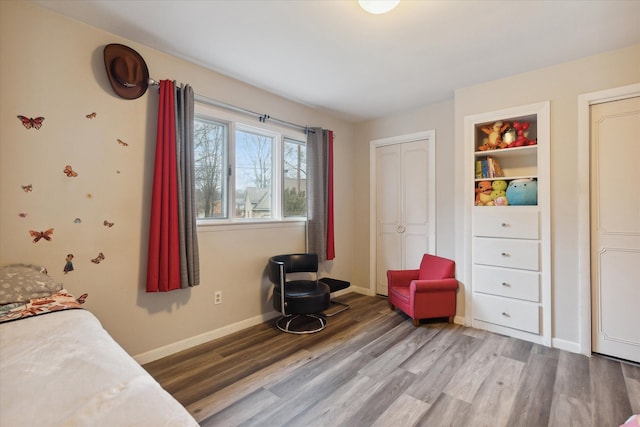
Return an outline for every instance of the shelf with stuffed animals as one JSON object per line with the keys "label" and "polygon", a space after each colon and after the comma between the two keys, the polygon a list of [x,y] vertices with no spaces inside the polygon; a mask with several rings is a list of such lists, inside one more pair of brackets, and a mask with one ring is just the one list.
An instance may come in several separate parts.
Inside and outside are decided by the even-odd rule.
{"label": "shelf with stuffed animals", "polygon": [[550,101],[518,106],[464,116],[464,156],[465,201],[464,212],[469,228],[464,234],[465,264],[463,280],[472,292],[465,292],[465,302],[468,309],[465,322],[474,327],[545,345],[551,345],[552,312],[551,308],[550,191]]}
{"label": "shelf with stuffed animals", "polygon": [[474,123],[473,128],[475,173],[474,206],[498,206],[537,205],[538,152],[537,131],[537,114]]}

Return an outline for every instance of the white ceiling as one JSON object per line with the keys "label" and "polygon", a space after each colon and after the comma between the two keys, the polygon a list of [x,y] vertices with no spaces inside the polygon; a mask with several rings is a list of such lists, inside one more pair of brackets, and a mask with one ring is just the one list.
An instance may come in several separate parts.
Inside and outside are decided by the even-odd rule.
{"label": "white ceiling", "polygon": [[404,0],[387,15],[371,15],[361,10],[355,0],[225,0],[211,1],[165,0],[160,1],[142,0],[117,1],[109,0],[35,0],[37,4],[107,31],[203,66],[295,101],[336,114],[349,121],[372,119],[452,98],[455,89],[587,56],[640,42],[640,1],[595,0],[545,1],[451,1]]}

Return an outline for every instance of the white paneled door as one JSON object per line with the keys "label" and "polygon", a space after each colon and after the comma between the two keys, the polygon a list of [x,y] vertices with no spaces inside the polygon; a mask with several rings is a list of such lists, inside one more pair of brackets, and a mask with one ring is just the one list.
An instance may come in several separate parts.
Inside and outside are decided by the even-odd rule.
{"label": "white paneled door", "polygon": [[592,298],[592,351],[640,363],[640,329],[637,324],[640,319],[640,122],[640,96],[591,106],[591,238]]}
{"label": "white paneled door", "polygon": [[426,138],[405,142],[378,146],[375,150],[376,222],[376,290],[378,294],[387,295],[386,271],[390,269],[417,269],[424,253],[435,253],[435,248],[430,247],[432,225],[430,219],[430,178],[431,173],[429,144],[434,142]]}

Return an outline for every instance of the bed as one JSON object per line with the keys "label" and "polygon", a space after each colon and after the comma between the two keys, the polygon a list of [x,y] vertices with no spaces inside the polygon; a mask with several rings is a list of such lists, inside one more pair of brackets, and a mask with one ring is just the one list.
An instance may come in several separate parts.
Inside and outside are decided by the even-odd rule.
{"label": "bed", "polygon": [[12,265],[0,270],[0,427],[27,426],[199,426],[194,418],[131,357],[117,344],[91,312],[81,307],[85,295],[76,299],[36,266]]}

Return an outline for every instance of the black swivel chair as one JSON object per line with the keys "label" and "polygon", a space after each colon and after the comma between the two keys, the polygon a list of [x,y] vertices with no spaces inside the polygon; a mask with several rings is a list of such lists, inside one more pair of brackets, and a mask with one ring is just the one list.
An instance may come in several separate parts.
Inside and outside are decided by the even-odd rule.
{"label": "black swivel chair", "polygon": [[[321,313],[330,306],[330,289],[328,285],[317,280],[318,258],[316,254],[308,253],[297,254],[278,255],[269,258],[268,273],[270,280],[274,283],[273,300],[274,308],[282,313],[282,317],[276,321],[276,326],[284,332],[298,334],[306,334],[322,331],[326,326],[326,318]],[[288,279],[286,275],[293,273],[315,273],[315,279]],[[304,320],[311,320],[311,327],[309,327],[310,322]]]}

